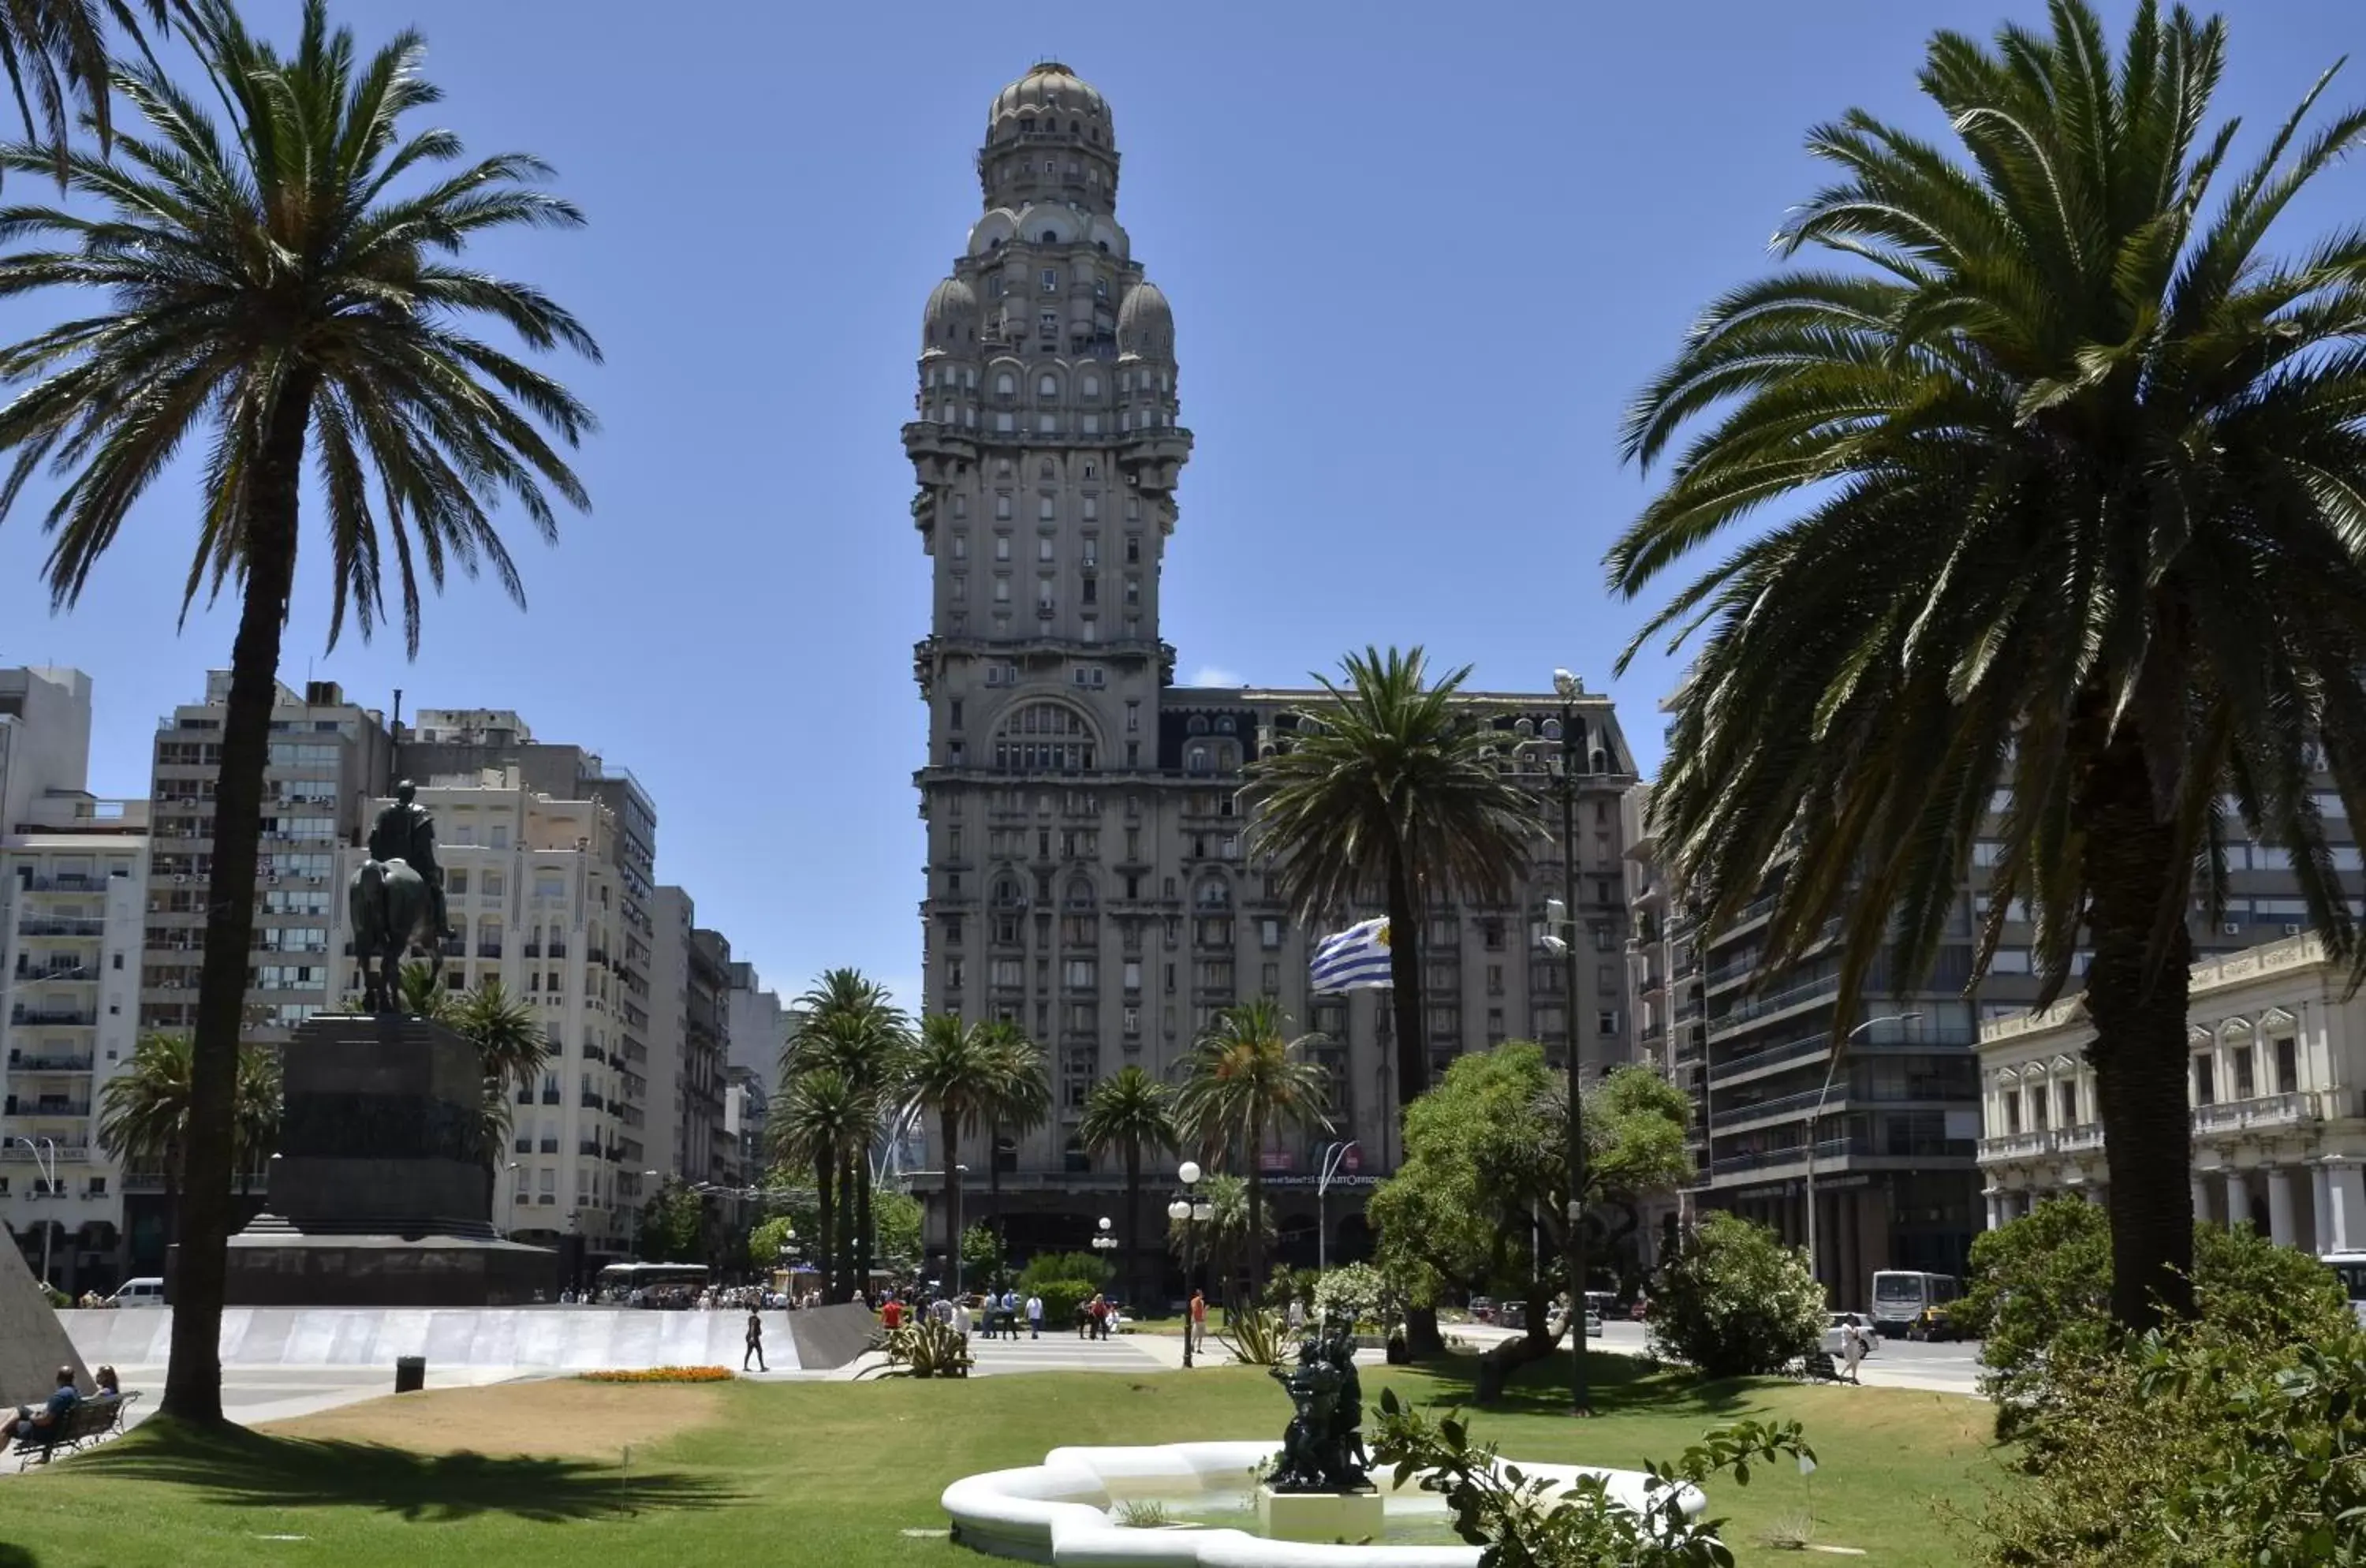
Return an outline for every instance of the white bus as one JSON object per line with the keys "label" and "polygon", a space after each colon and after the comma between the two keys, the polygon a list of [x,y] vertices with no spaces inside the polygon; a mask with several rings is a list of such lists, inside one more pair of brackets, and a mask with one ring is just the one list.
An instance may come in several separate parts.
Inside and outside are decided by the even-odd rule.
{"label": "white bus", "polygon": [[2353,1312],[2366,1325],[2366,1252],[2346,1252],[2326,1255],[2321,1258],[2341,1280],[2346,1289]]}
{"label": "white bus", "polygon": [[1880,1270],[1873,1275],[1870,1315],[1876,1332],[1885,1337],[1902,1338],[1927,1307],[1952,1303],[1960,1294],[1957,1278],[1941,1274],[1898,1270]]}

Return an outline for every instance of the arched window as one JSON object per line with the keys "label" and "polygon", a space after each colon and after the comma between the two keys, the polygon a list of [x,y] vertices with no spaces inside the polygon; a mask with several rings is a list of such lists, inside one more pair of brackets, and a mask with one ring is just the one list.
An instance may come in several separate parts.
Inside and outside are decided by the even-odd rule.
{"label": "arched window", "polygon": [[1059,237],[1055,230],[1047,229],[1042,231],[1041,238],[1042,243],[1045,244],[1055,244],[1059,243]]}
{"label": "arched window", "polygon": [[1186,749],[1186,771],[1191,773],[1203,774],[1212,772],[1212,759],[1211,750],[1206,744],[1193,744]]}
{"label": "arched window", "polygon": [[1230,908],[1230,890],[1228,883],[1220,875],[1212,874],[1197,884],[1194,896],[1195,907],[1204,909],[1222,909]]}
{"label": "arched window", "polygon": [[1080,714],[1058,703],[1036,701],[1008,713],[996,729],[992,742],[993,768],[1005,772],[1087,772],[1096,768],[1097,736]]}
{"label": "arched window", "polygon": [[1079,122],[1072,119],[1068,124],[1068,132],[1072,135],[1078,134],[1080,128]]}
{"label": "arched window", "polygon": [[1193,715],[1187,720],[1187,733],[1195,736],[1208,734],[1209,723],[1204,715]]}
{"label": "arched window", "polygon": [[1026,902],[1022,886],[1016,874],[1006,872],[996,877],[991,895],[991,902],[997,907],[1010,908],[1022,908]]}
{"label": "arched window", "polygon": [[1042,480],[1053,480],[1057,475],[1053,460],[1045,459],[1039,465],[1039,478]]}
{"label": "arched window", "polygon": [[1059,383],[1056,376],[1047,373],[1039,377],[1038,396],[1046,399],[1056,399],[1059,394]]}
{"label": "arched window", "polygon": [[995,391],[998,396],[1009,397],[1015,394],[1015,378],[1011,372],[1006,370],[997,373],[995,381]]}
{"label": "arched window", "polygon": [[1094,375],[1087,374],[1082,379],[1080,389],[1081,395],[1086,398],[1098,398],[1100,394],[1100,385],[1098,378]]}
{"label": "arched window", "polygon": [[1078,876],[1069,883],[1064,899],[1065,908],[1072,911],[1090,911],[1096,906],[1093,886],[1088,878]]}
{"label": "arched window", "polygon": [[1223,735],[1232,735],[1235,733],[1236,727],[1234,718],[1228,715],[1220,716],[1215,725],[1216,733]]}

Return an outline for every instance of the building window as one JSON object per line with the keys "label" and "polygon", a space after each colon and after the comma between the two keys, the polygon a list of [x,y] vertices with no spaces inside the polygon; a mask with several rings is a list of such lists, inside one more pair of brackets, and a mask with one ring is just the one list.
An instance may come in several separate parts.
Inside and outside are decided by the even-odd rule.
{"label": "building window", "polygon": [[965,532],[958,531],[952,536],[952,558],[958,561],[967,559],[967,536]]}
{"label": "building window", "polygon": [[2276,1039],[2270,1043],[2274,1057],[2275,1092],[2279,1094],[2293,1094],[2299,1091],[2297,1066],[2296,1041],[2294,1037],[2287,1035]]}
{"label": "building window", "polygon": [[1057,292],[1059,286],[1059,275],[1057,267],[1046,267],[1042,269],[1040,278],[1042,291],[1047,293]]}
{"label": "building window", "polygon": [[2215,1102],[2214,1064],[2208,1055],[2197,1055],[2192,1060],[2192,1097],[2194,1104],[2205,1106]]}

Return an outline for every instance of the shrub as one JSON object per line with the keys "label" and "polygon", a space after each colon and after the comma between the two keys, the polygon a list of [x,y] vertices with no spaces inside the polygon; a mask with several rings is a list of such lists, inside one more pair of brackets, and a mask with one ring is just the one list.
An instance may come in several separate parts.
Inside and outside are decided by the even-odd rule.
{"label": "shrub", "polygon": [[736,1375],[731,1370],[719,1366],[667,1366],[648,1369],[596,1371],[580,1374],[580,1381],[613,1383],[699,1383],[732,1381]]}
{"label": "shrub", "polygon": [[1803,1250],[1786,1247],[1768,1229],[1729,1214],[1716,1213],[1704,1215],[1682,1251],[1663,1267],[1649,1322],[1653,1354],[1691,1365],[1707,1378],[1724,1378],[1773,1372],[1819,1346],[1826,1323],[1823,1292],[1812,1277]]}
{"label": "shrub", "polygon": [[1019,1276],[1015,1286],[1022,1297],[1031,1292],[1040,1293],[1041,1286],[1054,1281],[1086,1281],[1091,1285],[1086,1295],[1107,1289],[1111,1274],[1110,1265],[1100,1256],[1090,1251],[1041,1254],[1031,1258]]}
{"label": "shrub", "polygon": [[1353,1324],[1373,1319],[1386,1328],[1401,1316],[1401,1305],[1380,1270],[1369,1264],[1356,1263],[1336,1268],[1321,1276],[1313,1292],[1315,1314],[1323,1319],[1344,1319]]}
{"label": "shrub", "polygon": [[1231,1349],[1240,1363],[1269,1367],[1280,1365],[1290,1349],[1285,1316],[1280,1314],[1258,1307],[1249,1307],[1230,1315],[1226,1326]]}
{"label": "shrub", "polygon": [[1076,1279],[1053,1279],[1041,1281],[1031,1287],[1022,1287],[1022,1295],[1031,1292],[1040,1296],[1044,1304],[1044,1321],[1047,1325],[1065,1327],[1071,1325],[1077,1309],[1100,1292],[1101,1287],[1091,1280]]}
{"label": "shrub", "polygon": [[[2111,1352],[2122,1337],[2108,1311],[2112,1273],[2107,1213],[2076,1198],[2039,1203],[2030,1214],[1979,1235],[1973,1244],[1966,1291],[1955,1311],[1967,1334],[1983,1337],[1983,1392],[1996,1403],[1999,1437],[2029,1440],[2035,1462],[2056,1440],[2042,1430],[2053,1407],[2055,1370]],[[2339,1336],[2350,1326],[2349,1310],[2338,1277],[2308,1255],[2274,1245],[2248,1226],[2232,1230],[2205,1224],[2196,1226],[2194,1281],[2200,1318],[2225,1335],[2272,1348]]]}
{"label": "shrub", "polygon": [[873,1348],[885,1352],[887,1375],[920,1378],[965,1376],[974,1360],[967,1350],[966,1338],[943,1323],[926,1317],[891,1331],[884,1331],[873,1340]]}

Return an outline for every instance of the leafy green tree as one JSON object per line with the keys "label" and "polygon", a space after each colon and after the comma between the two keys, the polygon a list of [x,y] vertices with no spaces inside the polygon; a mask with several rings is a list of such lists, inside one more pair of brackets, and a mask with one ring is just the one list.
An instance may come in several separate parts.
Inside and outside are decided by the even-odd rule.
{"label": "leafy green tree", "polygon": [[977,1292],[995,1285],[1004,1273],[1006,1259],[1000,1238],[990,1225],[981,1223],[967,1226],[961,1234],[961,1257],[963,1273],[963,1291]]}
{"label": "leafy green tree", "polygon": [[872,1220],[875,1231],[878,1261],[903,1275],[918,1269],[924,1258],[922,1204],[908,1193],[890,1190],[873,1194]]}
{"label": "leafy green tree", "polygon": [[752,1272],[766,1276],[783,1266],[783,1257],[798,1239],[798,1233],[791,1217],[785,1214],[774,1214],[755,1224],[749,1231],[747,1243],[747,1262]]}
{"label": "leafy green tree", "polygon": [[1177,1145],[1170,1089],[1136,1065],[1128,1064],[1116,1074],[1093,1085],[1076,1135],[1091,1156],[1101,1158],[1114,1149],[1123,1153],[1126,1186],[1126,1251],[1132,1277],[1128,1287],[1137,1303],[1147,1304],[1155,1284],[1149,1274],[1144,1243],[1151,1233],[1145,1228],[1142,1208],[1144,1155],[1171,1150]]}
{"label": "leafy green tree", "polygon": [[[124,1166],[158,1169],[164,1184],[167,1247],[173,1245],[190,1138],[192,1047],[186,1035],[146,1032],[138,1038],[130,1064],[106,1081],[99,1093],[99,1146]],[[276,1145],[282,1105],[281,1078],[277,1056],[261,1047],[243,1043],[239,1049],[232,1120],[232,1167],[235,1171],[255,1174]]]}
{"label": "leafy green tree", "polygon": [[0,416],[0,449],[15,456],[1,503],[45,467],[62,481],[42,521],[53,541],[44,572],[56,603],[73,604],[133,508],[184,446],[205,450],[187,604],[234,584],[242,601],[222,719],[205,954],[197,993],[176,1303],[163,1411],[191,1424],[221,1421],[218,1342],[228,1234],[238,1048],[250,957],[263,792],[283,633],[293,597],[306,470],[318,476],[332,642],[349,615],[366,637],[384,617],[387,578],[395,580],[406,645],[416,650],[420,622],[419,563],[439,588],[448,569],[490,569],[513,598],[523,591],[490,511],[507,498],[548,538],[555,529],[550,493],[580,507],[588,497],[545,429],[572,446],[593,422],[563,385],[469,332],[469,318],[487,318],[535,351],[563,346],[596,358],[592,336],[546,295],[452,260],[473,240],[521,227],[573,227],[581,218],[569,203],[524,186],[548,174],[536,159],[507,153],[424,178],[462,152],[448,130],[406,133],[402,122],[439,96],[420,74],[422,39],[405,31],[368,60],[308,0],[297,49],[287,56],[248,31],[227,0],[193,0],[189,32],[208,88],[188,94],[151,61],[118,63],[113,84],[141,126],[116,131],[118,163],[37,144],[0,149],[0,170],[55,173],[97,216],[51,207],[13,209],[6,233],[31,245],[0,254],[0,298],[59,297],[68,318],[0,351],[0,373],[21,389]]}
{"label": "leafy green tree", "polygon": [[1389,1279],[1380,1269],[1369,1263],[1350,1263],[1331,1269],[1321,1275],[1313,1290],[1313,1313],[1322,1320],[1338,1319],[1352,1324],[1373,1320],[1386,1328],[1394,1323],[1402,1303]]}
{"label": "leafy green tree", "polygon": [[1262,1275],[1267,1226],[1263,1203],[1262,1157],[1268,1133],[1287,1128],[1330,1128],[1325,1110],[1329,1081],[1324,1068],[1304,1057],[1303,1047],[1317,1036],[1287,1037],[1288,1019],[1273,998],[1261,996],[1218,1011],[1184,1064],[1185,1078],[1176,1097],[1176,1118],[1204,1148],[1236,1157],[1246,1171],[1247,1213],[1243,1229],[1245,1274],[1251,1281]]}
{"label": "leafy green tree", "polygon": [[1298,728],[1278,755],[1251,764],[1244,797],[1251,807],[1256,852],[1273,860],[1269,885],[1303,923],[1334,920],[1357,908],[1380,905],[1388,914],[1396,1053],[1395,1086],[1400,1111],[1428,1088],[1428,1046],[1418,953],[1424,910],[1435,900],[1502,901],[1525,874],[1540,831],[1536,800],[1498,771],[1494,732],[1455,703],[1469,666],[1429,684],[1423,649],[1346,655],[1338,683],[1314,675],[1329,699],[1296,716]]}
{"label": "leafy green tree", "polygon": [[938,1144],[946,1204],[946,1237],[967,1237],[962,1215],[963,1183],[958,1173],[961,1134],[979,1132],[990,1112],[1006,1060],[982,1025],[965,1022],[956,1014],[939,1014],[922,1018],[915,1049],[907,1065],[906,1090],[914,1105],[934,1112],[938,1122]]}
{"label": "leafy green tree", "polygon": [[645,1259],[659,1262],[699,1262],[704,1260],[704,1211],[700,1194],[677,1179],[668,1179],[644,1203],[639,1224],[639,1251]]}
{"label": "leafy green tree", "polygon": [[2285,845],[2313,922],[2338,953],[2355,947],[2311,783],[2321,762],[2350,816],[2366,809],[2365,453],[2353,412],[2366,389],[2366,231],[2352,227],[2288,258],[2265,248],[2275,220],[2366,134],[2366,112],[2346,110],[2304,133],[2322,80],[2223,194],[2215,191],[2236,126],[2211,124],[2211,96],[2226,66],[2225,24],[2140,0],[2117,62],[2088,0],[2052,0],[2050,34],[2007,25],[1991,49],[1953,31],[1933,36],[1921,79],[1955,144],[1943,147],[1858,109],[1808,135],[1837,181],[1789,212],[1777,249],[1836,254],[1836,266],[1780,272],[1718,299],[1628,417],[1625,451],[1647,469],[1674,452],[1665,486],[1608,554],[1613,586],[1629,597],[1766,507],[1793,514],[1727,553],[1678,592],[1628,650],[1704,626],[1651,806],[1673,873],[1714,928],[1764,894],[1765,867],[1797,850],[1766,927],[1765,964],[1791,963],[1839,919],[1837,1032],[1852,1018],[1876,961],[1895,980],[1931,970],[1977,847],[1993,846],[1975,976],[2025,905],[2046,1003],[2082,971],[2111,1173],[2116,1316],[2138,1328],[2191,1311],[2186,1042],[2189,911],[2220,902],[2229,835]]}
{"label": "leafy green tree", "polygon": [[1809,1270],[1804,1249],[1786,1247],[1769,1229],[1725,1213],[1704,1214],[1683,1249],[1662,1266],[1649,1323],[1653,1352],[1694,1366],[1705,1379],[1763,1375],[1820,1347],[1827,1321],[1823,1291]]}

